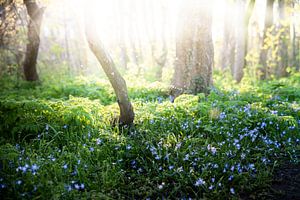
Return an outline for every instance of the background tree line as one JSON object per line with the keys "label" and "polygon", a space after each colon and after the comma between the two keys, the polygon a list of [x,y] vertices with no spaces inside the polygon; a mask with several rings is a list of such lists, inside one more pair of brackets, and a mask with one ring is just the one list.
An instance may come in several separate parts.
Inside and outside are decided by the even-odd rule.
{"label": "background tree line", "polygon": [[[0,76],[15,75],[29,81],[39,81],[39,76],[77,75],[103,74],[97,67],[101,63],[102,68],[112,84],[118,97],[118,105],[128,104],[123,110],[131,110],[125,82],[121,74],[133,75],[147,78],[153,80],[171,82],[171,94],[172,100],[182,93],[208,93],[213,83],[212,73],[213,69],[219,69],[225,72],[229,72],[236,81],[240,82],[243,78],[245,73],[255,80],[269,79],[287,76],[294,71],[299,71],[300,61],[300,27],[299,20],[300,2],[295,0],[269,0],[263,1],[247,0],[230,0],[216,1],[212,4],[205,0],[172,1],[168,0],[160,1],[117,0],[109,1],[66,1],[2,0],[0,4],[0,27],[1,57]],[[94,53],[97,59],[91,54]],[[133,120],[133,115],[129,121]]]}

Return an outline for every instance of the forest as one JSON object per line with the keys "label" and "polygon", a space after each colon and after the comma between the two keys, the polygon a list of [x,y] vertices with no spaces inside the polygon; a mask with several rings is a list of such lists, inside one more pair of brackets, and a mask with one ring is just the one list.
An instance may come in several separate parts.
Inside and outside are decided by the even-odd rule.
{"label": "forest", "polygon": [[0,0],[0,199],[179,199],[183,200],[202,199],[240,199],[244,200],[259,199],[300,199],[300,0]]}

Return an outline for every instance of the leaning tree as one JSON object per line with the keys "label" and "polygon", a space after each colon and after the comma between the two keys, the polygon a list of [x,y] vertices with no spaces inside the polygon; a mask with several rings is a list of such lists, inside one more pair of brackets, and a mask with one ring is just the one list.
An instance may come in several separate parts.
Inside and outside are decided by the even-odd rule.
{"label": "leaning tree", "polygon": [[94,22],[93,16],[91,12],[92,10],[90,6],[92,6],[92,0],[86,4],[85,13],[85,27],[86,37],[90,48],[93,53],[101,65],[113,88],[115,92],[120,110],[119,125],[129,125],[133,123],[134,117],[134,113],[132,105],[129,100],[126,82],[117,69],[111,57],[104,47],[103,43],[100,40],[97,35],[96,23],[91,23]]}

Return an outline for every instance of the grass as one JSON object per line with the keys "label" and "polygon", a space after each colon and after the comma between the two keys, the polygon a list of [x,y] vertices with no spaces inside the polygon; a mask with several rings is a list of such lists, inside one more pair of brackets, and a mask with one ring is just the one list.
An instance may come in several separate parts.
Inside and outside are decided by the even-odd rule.
{"label": "grass", "polygon": [[256,83],[245,80],[242,84],[236,85],[229,79],[224,79],[217,75],[215,79],[215,86],[210,95],[182,95],[172,104],[168,100],[167,86],[158,83],[152,84],[145,82],[138,87],[132,82],[128,82],[129,90],[136,114],[135,126],[122,128],[111,126],[111,120],[119,113],[111,87],[103,80],[81,78],[54,82],[47,79],[43,84],[34,86],[20,82],[18,86],[3,80],[3,86],[0,90],[0,159],[0,192],[2,199],[156,199],[189,199],[207,198],[212,199],[237,199],[243,196],[262,191],[270,185],[273,171],[284,162],[299,163],[300,147],[300,75],[296,74],[288,79]]}

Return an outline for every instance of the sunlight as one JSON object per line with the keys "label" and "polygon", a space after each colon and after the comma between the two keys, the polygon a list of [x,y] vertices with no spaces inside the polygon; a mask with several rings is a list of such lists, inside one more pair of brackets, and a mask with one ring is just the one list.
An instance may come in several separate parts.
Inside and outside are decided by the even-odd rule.
{"label": "sunlight", "polygon": [[174,30],[174,26],[176,22],[176,13],[179,0],[172,1],[172,0],[157,1],[143,0],[130,0],[126,1],[118,0],[98,0],[90,1],[90,5],[87,6],[85,1],[80,0],[72,1],[65,0],[67,9],[73,9],[75,4],[77,10],[81,11],[85,8],[89,16],[92,17],[90,25],[94,27],[101,38],[105,43],[110,44],[117,43],[120,39],[124,39],[128,43],[133,40],[138,40],[143,43],[154,39],[162,33],[167,34],[171,32],[170,30]]}
{"label": "sunlight", "polygon": [[300,177],[299,165],[300,135],[300,1],[244,0],[0,0],[0,195],[7,199],[162,199],[300,199],[299,182],[295,177]]}
{"label": "sunlight", "polygon": [[[146,46],[150,42],[160,41],[163,34],[167,39],[171,39],[175,37],[177,19],[178,17],[178,10],[184,1],[182,0],[164,0],[160,1],[156,0],[109,0],[91,0],[87,5],[87,1],[79,0],[55,0],[49,2],[48,12],[52,17],[59,16],[52,13],[65,12],[67,16],[73,16],[74,20],[83,21],[84,11],[86,10],[89,16],[89,25],[94,28],[103,42],[108,46],[115,45],[123,40],[128,44],[135,42],[139,42],[141,46]],[[230,13],[231,23],[234,23],[235,8],[234,5],[228,5],[225,0],[217,0],[209,2],[213,4],[213,30],[215,37],[220,38],[222,37],[222,30],[224,18],[224,15],[226,11]],[[64,23],[69,23],[71,17],[68,17],[67,21]],[[72,26],[69,27],[71,30]]]}

